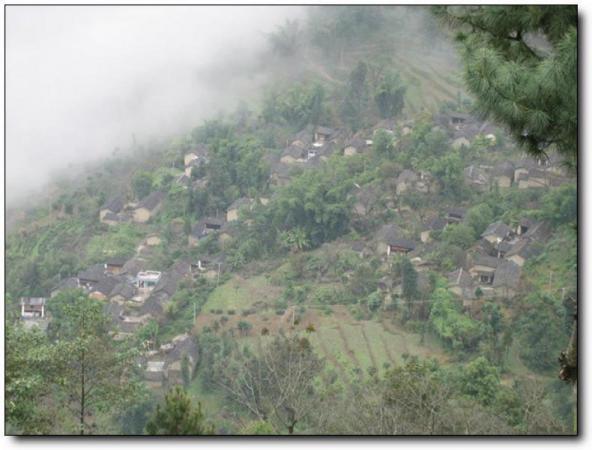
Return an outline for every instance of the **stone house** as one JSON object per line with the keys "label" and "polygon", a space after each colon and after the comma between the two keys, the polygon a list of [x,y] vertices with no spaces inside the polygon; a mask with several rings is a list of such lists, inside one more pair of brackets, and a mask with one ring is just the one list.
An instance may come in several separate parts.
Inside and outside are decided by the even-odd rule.
{"label": "stone house", "polygon": [[162,206],[162,202],[165,196],[162,192],[155,191],[149,194],[148,196],[141,200],[133,211],[133,218],[134,222],[141,223],[146,223],[160,210]]}

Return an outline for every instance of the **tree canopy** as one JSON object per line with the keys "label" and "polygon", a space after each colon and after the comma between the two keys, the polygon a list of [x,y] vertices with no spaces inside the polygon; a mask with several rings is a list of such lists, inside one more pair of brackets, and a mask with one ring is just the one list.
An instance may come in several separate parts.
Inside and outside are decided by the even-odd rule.
{"label": "tree canopy", "polygon": [[477,108],[490,117],[506,125],[517,142],[527,151],[537,157],[544,157],[549,149],[555,148],[563,155],[567,163],[576,166],[577,156],[577,7],[558,5],[500,5],[496,6],[436,6],[432,11],[455,31],[465,68],[465,78],[468,89],[476,96]]}

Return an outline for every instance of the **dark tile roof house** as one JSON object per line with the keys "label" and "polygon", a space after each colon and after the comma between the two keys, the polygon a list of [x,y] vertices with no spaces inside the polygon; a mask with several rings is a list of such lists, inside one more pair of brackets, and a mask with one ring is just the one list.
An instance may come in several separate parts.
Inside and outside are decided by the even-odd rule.
{"label": "dark tile roof house", "polygon": [[521,269],[518,265],[511,261],[502,260],[496,269],[492,286],[494,289],[501,288],[516,289],[519,285],[521,273]]}
{"label": "dark tile roof house", "polygon": [[417,181],[418,179],[418,175],[413,171],[408,169],[404,169],[398,176],[396,180],[397,184],[402,183],[412,183]]}
{"label": "dark tile roof house", "polygon": [[513,179],[514,175],[514,172],[515,168],[512,162],[508,161],[503,161],[495,166],[493,171],[496,176],[505,176],[511,179]]}
{"label": "dark tile roof house", "polygon": [[437,216],[431,219],[424,224],[423,229],[425,231],[441,231],[446,227],[447,223],[445,219],[441,217]]}
{"label": "dark tile roof house", "polygon": [[100,209],[103,210],[107,210],[113,213],[118,213],[122,211],[125,205],[125,203],[124,199],[120,196],[115,196],[107,200]]}
{"label": "dark tile roof house", "polygon": [[315,129],[315,136],[322,136],[326,138],[330,138],[334,133],[335,135],[335,130],[331,128],[323,126],[317,126]]}
{"label": "dark tile roof house", "polygon": [[60,281],[57,286],[52,289],[51,293],[51,297],[53,297],[63,290],[72,289],[76,289],[80,287],[79,282],[77,277],[69,277]]}
{"label": "dark tile roof house", "polygon": [[388,253],[395,251],[403,251],[405,252],[412,251],[416,248],[416,244],[412,241],[403,237],[399,229],[394,225],[384,225],[379,231],[378,235],[381,240],[389,246]]}
{"label": "dark tile roof house", "polygon": [[474,281],[470,274],[462,268],[456,270],[447,274],[449,286],[455,286],[461,288],[463,291],[463,297],[466,291],[466,295],[472,295],[474,292]]}
{"label": "dark tile roof house", "polygon": [[486,229],[481,235],[482,238],[498,239],[501,240],[505,239],[512,233],[512,229],[501,221],[499,221],[489,225]]}
{"label": "dark tile roof house", "polygon": [[491,269],[496,269],[501,261],[500,259],[486,255],[478,254],[473,256],[473,267],[478,266],[482,266]]}
{"label": "dark tile roof house", "polygon": [[464,179],[466,184],[474,185],[481,187],[487,187],[489,183],[490,178],[486,171],[483,169],[474,165],[470,165],[464,169]]}
{"label": "dark tile roof house", "polygon": [[106,277],[104,264],[96,264],[78,273],[77,277],[80,285],[93,285],[97,283],[101,280]]}
{"label": "dark tile roof house", "polygon": [[161,203],[165,196],[165,194],[159,191],[156,191],[151,193],[140,201],[136,207],[138,209],[144,208],[151,211],[157,207]]}
{"label": "dark tile roof house", "polygon": [[198,240],[204,238],[210,233],[215,231],[219,231],[225,223],[225,219],[219,218],[208,217],[201,220],[193,226],[191,232],[191,236]]}
{"label": "dark tile roof house", "polygon": [[549,224],[545,222],[538,222],[531,226],[523,236],[532,239],[536,241],[546,241],[550,237],[552,233],[551,228]]}
{"label": "dark tile roof house", "polygon": [[466,208],[458,207],[452,207],[447,210],[445,219],[447,220],[447,223],[458,223],[463,221],[465,217],[467,211]]}
{"label": "dark tile roof house", "polygon": [[295,145],[291,145],[284,149],[282,153],[282,158],[285,157],[290,157],[296,160],[302,159],[306,159],[307,155],[307,151],[306,148],[299,146]]}
{"label": "dark tile roof house", "polygon": [[105,296],[109,296],[119,282],[118,278],[108,276],[99,280],[91,289],[91,293],[99,293]]}
{"label": "dark tile roof house", "polygon": [[105,261],[105,265],[108,267],[112,267],[123,268],[127,260],[126,258],[122,257],[111,257]]}
{"label": "dark tile roof house", "polygon": [[131,282],[123,281],[119,281],[113,289],[110,294],[110,298],[116,297],[120,297],[125,300],[129,300],[129,299],[133,298],[136,293],[136,289]]}
{"label": "dark tile roof house", "polygon": [[312,126],[309,125],[299,132],[293,136],[289,141],[293,144],[305,146],[312,144],[314,131]]}
{"label": "dark tile roof house", "polygon": [[543,249],[543,244],[539,242],[534,241],[532,238],[524,237],[512,246],[504,255],[506,259],[518,256],[525,260],[530,258],[535,257],[542,253]]}

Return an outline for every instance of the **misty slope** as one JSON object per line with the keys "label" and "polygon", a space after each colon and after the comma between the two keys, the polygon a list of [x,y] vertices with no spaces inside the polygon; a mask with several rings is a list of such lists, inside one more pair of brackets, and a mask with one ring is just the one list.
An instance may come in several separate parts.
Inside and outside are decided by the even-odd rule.
{"label": "misty slope", "polygon": [[[313,9],[305,24],[280,26],[261,62],[271,74],[256,103],[240,103],[234,111],[211,119],[168,141],[137,145],[52,186],[49,203],[30,208],[6,238],[8,317],[17,318],[19,296],[46,296],[63,281],[112,258],[124,258],[132,271],[155,270],[163,272],[162,296],[150,295],[146,302],[161,345],[186,332],[197,337],[202,356],[188,390],[203,401],[222,429],[239,431],[242,411],[214,385],[226,357],[220,348],[237,353],[257,352],[283,332],[305,337],[326,362],[331,389],[344,391],[417,358],[445,368],[450,384],[461,385],[466,368],[494,384],[501,393],[494,403],[486,387],[464,392],[460,398],[499,412],[518,395],[512,388],[529,379],[541,384],[545,402],[557,401],[561,422],[554,431],[563,432],[572,412],[560,395],[565,388],[554,381],[555,358],[569,331],[553,320],[568,317],[570,299],[576,296],[575,181],[555,160],[547,167],[520,154],[501,128],[475,118],[460,80],[459,67],[450,45],[424,12],[380,7],[362,15],[359,9]],[[384,118],[377,98],[387,79],[392,81],[392,93],[404,92],[404,107]],[[509,285],[494,286],[480,273],[487,263],[509,267]],[[157,192],[162,196],[161,206],[144,224],[132,218],[135,210]],[[533,247],[519,267],[500,254],[525,243]],[[101,211],[119,196],[123,205],[114,224],[99,220]],[[483,236],[496,235],[502,228],[507,248],[489,247]],[[527,238],[515,234],[525,219],[532,229]],[[503,422],[513,433],[520,428],[513,416]],[[133,340],[145,335],[151,321],[134,331]],[[209,222],[218,227],[215,232],[204,232]],[[303,424],[302,432],[314,431],[311,424]],[[199,275],[189,273],[199,260]],[[475,279],[465,279],[472,268]]]}

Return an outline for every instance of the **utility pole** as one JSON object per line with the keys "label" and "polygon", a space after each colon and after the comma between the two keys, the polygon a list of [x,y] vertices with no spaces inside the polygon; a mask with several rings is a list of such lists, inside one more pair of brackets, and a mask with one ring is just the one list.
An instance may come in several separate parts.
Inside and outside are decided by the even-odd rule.
{"label": "utility pole", "polygon": [[216,286],[220,285],[219,284],[220,276],[221,264],[222,263],[218,262],[218,267],[217,280],[217,284]]}

